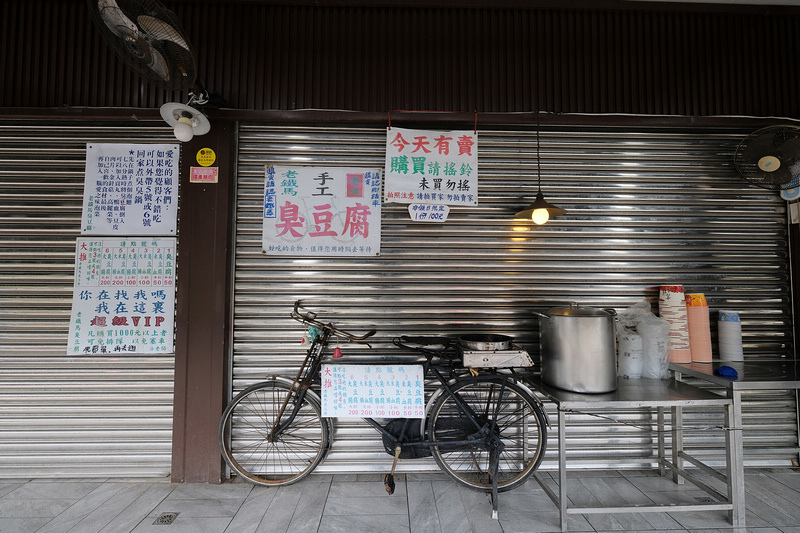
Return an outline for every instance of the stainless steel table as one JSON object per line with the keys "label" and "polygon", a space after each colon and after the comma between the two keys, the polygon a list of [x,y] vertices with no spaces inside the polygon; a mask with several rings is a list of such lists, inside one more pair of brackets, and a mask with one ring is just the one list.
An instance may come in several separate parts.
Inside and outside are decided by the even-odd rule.
{"label": "stainless steel table", "polygon": [[[742,431],[742,392],[746,390],[787,390],[800,388],[800,372],[797,361],[789,360],[756,360],[741,362],[715,360],[710,363],[689,363],[685,364],[671,363],[669,367],[677,381],[682,380],[684,375],[704,380],[724,388],[726,396],[732,400],[733,417],[731,427],[734,438],[733,460],[728,460],[736,469],[730,473],[735,481],[735,485],[741,492],[736,499],[740,502],[742,516],[744,516],[744,461]],[[734,378],[717,375],[713,372],[721,366],[728,366],[737,370],[738,376]]]}
{"label": "stainless steel table", "polygon": [[[726,427],[730,426],[734,416],[732,399],[674,380],[620,379],[614,392],[602,394],[581,394],[550,387],[538,380],[533,383],[539,391],[555,404],[558,414],[558,448],[559,480],[557,493],[536,473],[535,478],[559,509],[561,530],[568,531],[567,519],[570,514],[612,513],[631,512],[682,512],[705,510],[727,510],[729,519],[736,531],[744,531],[745,526],[744,491],[744,478],[735,474],[741,470],[741,464],[735,464],[736,458],[735,451],[739,445],[737,432],[725,431],[726,465],[724,474],[683,451],[683,431],[679,423],[682,409],[688,407],[709,408],[718,407],[724,410]],[[658,459],[660,472],[664,475],[668,469],[673,472],[675,481],[686,479],[710,495],[715,501],[707,503],[695,504],[606,507],[570,507],[568,498],[566,452],[567,412],[588,410],[593,411],[622,409],[628,408],[657,409]],[[727,484],[727,494],[722,494],[682,468],[683,459]],[[666,457],[665,435],[665,408],[671,408],[672,461]]]}

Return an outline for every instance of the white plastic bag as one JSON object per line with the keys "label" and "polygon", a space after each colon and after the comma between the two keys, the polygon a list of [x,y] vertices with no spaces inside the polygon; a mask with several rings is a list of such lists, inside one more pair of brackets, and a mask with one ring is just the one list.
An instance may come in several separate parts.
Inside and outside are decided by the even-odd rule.
{"label": "white plastic bag", "polygon": [[650,379],[669,379],[668,365],[669,351],[669,336],[670,326],[669,322],[654,315],[643,317],[637,325],[637,332],[641,335],[643,344],[642,349],[643,362],[642,377]]}
{"label": "white plastic bag", "polygon": [[633,331],[626,330],[620,333],[618,345],[618,376],[628,379],[637,379],[642,376],[643,366],[643,341],[641,335]]}
{"label": "white plastic bag", "polygon": [[650,304],[647,300],[643,300],[624,310],[618,315],[621,328],[629,331],[634,330],[642,339],[641,377],[651,379],[668,379],[669,337],[670,323],[652,313]]}

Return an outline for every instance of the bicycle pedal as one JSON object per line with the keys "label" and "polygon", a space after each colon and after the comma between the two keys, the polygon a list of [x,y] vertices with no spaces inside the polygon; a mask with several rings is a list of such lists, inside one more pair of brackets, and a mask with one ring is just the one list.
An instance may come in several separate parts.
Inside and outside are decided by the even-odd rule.
{"label": "bicycle pedal", "polygon": [[386,492],[390,495],[394,494],[395,486],[395,482],[393,474],[386,474],[384,478],[384,484]]}

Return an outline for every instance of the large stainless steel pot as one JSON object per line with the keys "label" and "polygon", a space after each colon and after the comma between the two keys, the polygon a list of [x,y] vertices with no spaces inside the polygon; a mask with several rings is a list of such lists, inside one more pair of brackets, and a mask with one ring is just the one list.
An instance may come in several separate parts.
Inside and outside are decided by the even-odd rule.
{"label": "large stainless steel pot", "polygon": [[582,393],[603,393],[615,390],[617,385],[615,322],[616,312],[612,309],[598,309],[580,306],[573,302],[569,307],[551,308],[544,313],[534,312],[540,319],[540,347],[543,382],[562,389]]}

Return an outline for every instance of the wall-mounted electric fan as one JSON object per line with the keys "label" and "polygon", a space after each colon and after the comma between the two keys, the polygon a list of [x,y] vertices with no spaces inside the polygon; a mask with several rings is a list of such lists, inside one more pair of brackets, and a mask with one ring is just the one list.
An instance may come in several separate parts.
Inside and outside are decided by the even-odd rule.
{"label": "wall-mounted electric fan", "polygon": [[197,79],[197,65],[194,52],[175,14],[155,0],[88,0],[91,15],[101,34],[122,60],[142,77],[167,90],[188,90],[190,97],[188,104],[168,103],[161,107],[161,114],[168,124],[175,127],[175,136],[182,141],[188,141],[195,135],[201,135],[210,131],[210,125],[206,117],[191,104],[203,105],[208,102],[208,95]]}
{"label": "wall-mounted electric fan", "polygon": [[800,128],[793,126],[770,126],[758,130],[749,135],[738,145],[734,157],[735,168],[742,178],[756,186],[767,189],[776,190],[790,189],[798,186],[800,179]]}

